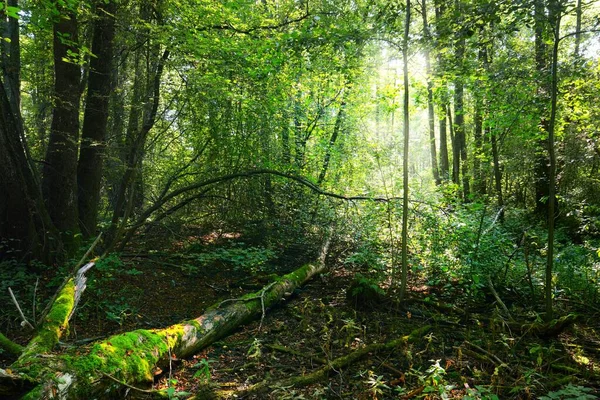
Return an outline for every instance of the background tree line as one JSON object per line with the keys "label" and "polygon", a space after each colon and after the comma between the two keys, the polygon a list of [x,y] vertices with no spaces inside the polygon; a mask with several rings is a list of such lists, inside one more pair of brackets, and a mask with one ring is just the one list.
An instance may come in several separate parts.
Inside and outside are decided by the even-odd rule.
{"label": "background tree line", "polygon": [[[412,183],[421,182],[415,197],[441,196],[449,201],[495,203],[501,220],[507,208],[534,210],[542,221],[555,214],[575,238],[598,232],[598,76],[597,38],[598,8],[594,2],[539,0],[499,3],[491,1],[351,2],[321,1],[246,2],[172,1],[10,1],[3,3],[4,23],[2,97],[0,203],[2,258],[37,259],[51,263],[67,259],[87,240],[103,232],[103,250],[121,249],[140,231],[183,222],[254,227],[261,235],[308,234],[310,223],[332,221],[327,201],[312,199],[307,188],[265,173],[254,178],[233,179],[244,171],[266,169],[302,176],[323,189],[346,194],[384,195],[391,197],[404,191],[397,173],[405,169]],[[400,140],[400,98],[410,90],[411,148],[409,157],[400,154],[406,147]],[[409,88],[401,87],[394,65],[399,65],[402,51],[407,54]]]}

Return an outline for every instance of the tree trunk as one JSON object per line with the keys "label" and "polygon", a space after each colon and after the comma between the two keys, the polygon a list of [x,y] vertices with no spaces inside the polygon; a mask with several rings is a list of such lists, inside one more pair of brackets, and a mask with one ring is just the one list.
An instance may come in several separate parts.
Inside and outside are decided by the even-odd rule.
{"label": "tree trunk", "polygon": [[[20,75],[21,71],[20,56],[19,23],[17,19],[5,15],[4,19],[4,32],[3,34],[4,40],[2,44],[2,60],[4,76],[4,84],[13,112],[16,116],[20,109]],[[8,0],[6,4],[9,7],[18,7],[18,0]]]}
{"label": "tree trunk", "polygon": [[576,9],[576,26],[575,41],[575,45],[574,56],[576,60],[579,58],[580,54],[581,33],[582,11],[582,0],[577,0]]}
{"label": "tree trunk", "polygon": [[473,166],[474,189],[476,194],[480,197],[486,195],[486,181],[481,169],[481,158],[484,154],[483,143],[483,112],[481,103],[481,99],[476,99],[474,114],[474,143]]}
{"label": "tree trunk", "polygon": [[[156,121],[160,96],[161,77],[166,63],[170,54],[169,50],[165,49],[158,63],[153,75],[153,83],[152,90],[147,101],[152,105],[145,117],[142,126],[138,132],[131,134],[133,141],[130,146],[128,155],[126,161],[125,171],[120,183],[115,203],[111,224],[107,233],[105,243],[106,248],[105,251],[110,251],[119,239],[129,216],[127,210],[131,210],[135,185],[135,177],[141,164],[144,147],[148,135]],[[124,220],[119,224],[120,217]],[[129,198],[129,207],[126,206]]]}
{"label": "tree trunk", "polygon": [[345,93],[344,93],[337,115],[333,131],[328,144],[326,150],[322,167],[317,180],[317,184],[321,185],[325,178],[326,174],[328,170],[331,157],[333,150],[341,129],[344,118],[344,114],[346,105],[345,100],[344,102]]}
{"label": "tree trunk", "polygon": [[[446,181],[450,179],[450,166],[448,150],[447,120],[447,116],[449,108],[448,89],[443,75],[444,71],[444,58],[443,53],[438,52],[437,57],[436,73],[437,77],[441,82],[440,93],[441,93],[439,113],[440,141],[440,175],[441,179]],[[435,12],[435,21],[436,35],[438,38],[447,37],[448,33],[446,29],[447,24],[443,22],[446,6],[444,0],[434,0]],[[452,129],[450,126],[450,134],[452,137]],[[451,117],[449,122],[451,125]],[[452,139],[451,145],[454,143]]]}
{"label": "tree trunk", "polygon": [[497,204],[500,210],[500,221],[503,222],[504,220],[504,204],[502,186],[502,175],[500,167],[498,148],[497,139],[497,132],[491,132],[491,141],[492,149],[493,165],[495,185],[497,200]]}
{"label": "tree trunk", "polygon": [[548,210],[548,234],[547,257],[545,276],[545,286],[546,322],[551,321],[553,317],[552,281],[554,258],[554,229],[555,213],[556,165],[556,159],[554,141],[557,109],[558,87],[558,49],[560,41],[561,6],[558,1],[552,0],[550,6],[550,20],[553,25],[553,31],[554,39],[552,55],[551,84],[551,112],[548,130],[548,154],[550,163],[549,167]]}
{"label": "tree trunk", "polygon": [[549,184],[549,172],[548,167],[549,163],[547,150],[548,148],[548,140],[547,135],[549,130],[547,112],[550,90],[547,70],[548,68],[548,45],[546,44],[547,18],[545,7],[544,0],[535,0],[534,5],[534,12],[535,54],[535,63],[538,76],[537,101],[539,104],[541,139],[537,140],[536,147],[536,159],[534,175],[535,177],[535,210],[541,216],[546,216],[548,212]]}
{"label": "tree trunk", "polygon": [[448,146],[447,129],[447,118],[446,113],[447,103],[443,103],[440,108],[439,117],[439,124],[440,146],[440,175],[441,179],[446,181],[450,179],[449,172],[450,167],[449,164]]}
{"label": "tree trunk", "polygon": [[409,173],[408,169],[410,122],[409,108],[410,104],[409,90],[408,63],[409,30],[411,18],[411,7],[410,0],[407,0],[402,52],[403,62],[403,75],[404,93],[403,106],[404,138],[403,161],[403,192],[402,233],[401,276],[399,298],[400,303],[403,300],[407,285],[408,261],[408,211],[409,189]]}
{"label": "tree trunk", "polygon": [[115,24],[114,15],[116,11],[116,3],[110,0],[105,6],[103,1],[98,1],[97,19],[93,34],[92,51],[94,55],[91,59],[85,112],[84,116],[79,160],[77,173],[80,228],[85,238],[95,235],[96,229],[101,186],[103,161],[104,156],[111,86],[111,70],[113,54],[113,44],[115,33]]}
{"label": "tree trunk", "polygon": [[429,46],[431,42],[431,37],[428,24],[427,15],[427,7],[426,0],[423,0],[422,5],[422,14],[424,34],[426,42],[424,52],[426,65],[427,85],[428,115],[431,164],[432,172],[434,180],[437,186],[441,183],[439,169],[438,170],[435,133],[435,116],[433,96],[432,67],[431,69],[430,51]]}
{"label": "tree trunk", "polygon": [[0,244],[3,248],[0,252],[0,259],[9,258],[17,258],[22,259],[35,258],[46,262],[50,261],[50,254],[60,247],[60,241],[56,234],[54,227],[46,210],[34,171],[29,162],[21,132],[5,90],[4,85],[0,81],[0,171],[0,237]]}
{"label": "tree trunk", "polygon": [[450,123],[450,134],[452,149],[452,180],[455,185],[460,185],[460,145],[459,138],[457,134],[455,125],[452,121],[452,117],[451,110],[449,104],[446,109],[447,111],[447,116]]}
{"label": "tree trunk", "polygon": [[77,55],[79,51],[77,47],[77,21],[75,13],[69,10],[61,10],[61,18],[54,23],[54,59],[55,81],[54,89],[55,101],[49,141],[43,171],[42,189],[50,216],[54,224],[62,234],[67,246],[67,251],[73,251],[77,245],[76,234],[79,230],[77,199],[77,162],[79,135],[79,120],[80,80],[81,72],[77,60],[72,60],[73,55]]}
{"label": "tree trunk", "polygon": [[[75,307],[76,281],[69,281],[61,292],[48,315],[43,326],[10,369],[10,374],[0,369],[0,393],[7,393],[11,387],[18,391],[20,387],[14,387],[14,381],[20,380],[36,386],[23,398],[36,399],[57,396],[62,399],[79,399],[100,394],[104,397],[118,398],[123,386],[116,384],[114,379],[127,384],[140,384],[152,382],[155,368],[168,365],[170,357],[186,358],[219,339],[226,336],[238,327],[264,314],[266,309],[291,295],[294,289],[325,270],[325,258],[331,239],[327,239],[317,262],[308,264],[278,279],[257,292],[238,299],[227,300],[210,308],[200,317],[162,329],[143,329],[116,335],[92,345],[87,349],[77,349],[49,357],[39,357],[40,354],[49,354],[63,333],[68,327],[68,320]],[[12,375],[8,379],[2,375]]]}

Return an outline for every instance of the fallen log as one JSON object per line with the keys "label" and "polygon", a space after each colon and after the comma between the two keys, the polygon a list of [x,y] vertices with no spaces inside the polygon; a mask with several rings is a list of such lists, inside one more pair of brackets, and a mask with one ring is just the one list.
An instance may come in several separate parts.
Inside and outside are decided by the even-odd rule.
{"label": "fallen log", "polygon": [[[217,340],[226,336],[243,324],[264,315],[265,310],[291,295],[295,289],[325,269],[325,259],[329,245],[329,238],[321,251],[319,259],[277,279],[261,290],[238,299],[231,299],[211,307],[202,316],[162,329],[141,329],[116,335],[82,348],[71,349],[61,355],[50,353],[61,335],[68,327],[68,319],[72,312],[75,302],[75,292],[73,283],[65,285],[38,334],[24,350],[19,358],[10,368],[14,380],[21,380],[38,383],[32,390],[24,394],[24,399],[56,398],[60,399],[103,398],[119,398],[119,393],[127,388],[123,384],[136,385],[152,383],[155,369],[167,367],[172,359],[188,357]],[[1,385],[7,380],[0,380]]]}
{"label": "fallen log", "polygon": [[15,343],[9,339],[1,333],[0,334],[0,349],[1,349],[8,352],[9,353],[17,356],[21,354],[23,350],[23,347],[16,343]]}
{"label": "fallen log", "polygon": [[309,374],[284,379],[277,381],[264,381],[253,386],[241,393],[236,393],[237,396],[243,397],[251,395],[259,395],[278,387],[301,387],[321,381],[328,377],[332,371],[337,371],[348,366],[370,354],[372,354],[386,350],[392,350],[401,346],[420,340],[425,334],[431,330],[431,326],[424,326],[414,330],[410,334],[385,343],[376,343],[361,348],[347,355],[335,359],[331,361],[326,365]]}

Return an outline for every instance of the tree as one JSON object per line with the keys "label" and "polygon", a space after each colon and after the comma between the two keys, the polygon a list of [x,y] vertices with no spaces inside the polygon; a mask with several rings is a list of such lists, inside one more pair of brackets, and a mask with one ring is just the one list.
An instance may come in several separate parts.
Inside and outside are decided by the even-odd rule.
{"label": "tree", "polygon": [[113,46],[115,33],[116,1],[97,1],[95,10],[96,18],[94,26],[91,50],[94,56],[90,59],[88,84],[77,171],[78,201],[78,212],[81,231],[85,237],[94,236],[96,231],[101,188],[101,182],[103,174],[103,159],[105,155],[107,125],[109,113],[109,102],[112,85]]}
{"label": "tree", "polygon": [[410,0],[407,0],[406,5],[402,50],[404,91],[403,106],[403,134],[404,138],[403,157],[403,190],[402,225],[401,276],[399,297],[401,302],[404,297],[407,285],[408,263],[408,217],[409,185],[408,156],[409,158],[410,119],[409,109],[410,103],[409,88],[408,65],[409,39],[409,33],[411,18],[411,5]]}
{"label": "tree", "polygon": [[[431,159],[433,177],[437,185],[441,184],[440,173],[438,167],[435,134],[435,108],[433,90],[431,59],[429,47],[432,40],[427,17],[427,4],[426,0],[423,0],[421,10],[423,22],[423,29],[425,44],[425,59],[427,79],[427,91],[428,113],[428,122]],[[447,146],[445,152],[446,163],[444,166],[447,173]]]}
{"label": "tree", "polygon": [[51,219],[55,227],[61,232],[68,252],[72,252],[78,243],[79,222],[77,209],[77,170],[79,131],[79,112],[81,89],[81,72],[79,64],[80,49],[78,39],[78,30],[76,5],[63,5],[58,1],[52,5],[58,14],[53,22],[53,41],[54,49],[53,53],[55,78],[54,89],[54,106],[49,140],[43,170],[42,187],[44,199]]}

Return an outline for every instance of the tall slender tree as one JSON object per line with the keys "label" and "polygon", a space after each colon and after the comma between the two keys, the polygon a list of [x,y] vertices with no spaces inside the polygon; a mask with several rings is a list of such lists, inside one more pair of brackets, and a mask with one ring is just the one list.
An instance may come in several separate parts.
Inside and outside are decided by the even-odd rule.
{"label": "tall slender tree", "polygon": [[404,33],[402,43],[403,75],[404,96],[403,97],[403,123],[404,137],[403,160],[403,188],[402,229],[401,272],[400,291],[399,296],[401,302],[405,295],[407,285],[408,263],[408,212],[409,190],[409,173],[408,168],[409,164],[408,159],[409,155],[410,123],[410,117],[409,108],[410,104],[408,68],[409,35],[411,19],[411,1],[407,0],[404,28]]}
{"label": "tall slender tree", "polygon": [[426,67],[427,81],[428,120],[429,138],[431,161],[433,178],[437,185],[441,184],[440,173],[438,167],[435,134],[435,109],[433,91],[433,87],[430,48],[432,39],[427,17],[427,4],[426,0],[423,0],[421,8],[425,46],[424,51]]}

